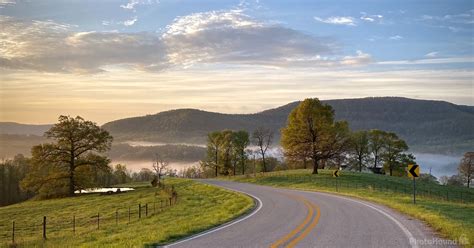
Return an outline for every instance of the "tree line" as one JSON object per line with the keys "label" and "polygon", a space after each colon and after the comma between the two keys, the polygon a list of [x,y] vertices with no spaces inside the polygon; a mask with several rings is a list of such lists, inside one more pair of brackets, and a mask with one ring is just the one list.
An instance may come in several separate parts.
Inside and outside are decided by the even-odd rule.
{"label": "tree line", "polygon": [[[344,167],[361,172],[367,170],[376,173],[386,174],[392,176],[406,176],[406,166],[417,163],[414,155],[408,152],[409,148],[406,142],[395,133],[381,130],[370,130],[350,131],[347,121],[335,121],[335,113],[330,105],[321,103],[317,98],[312,99],[306,99],[293,109],[288,117],[286,125],[281,131],[281,137],[280,144],[283,149],[284,161],[275,160],[277,164],[276,168],[282,169],[295,168],[307,168],[310,164],[313,174],[317,174],[319,169]],[[207,157],[202,163],[202,173],[210,175],[209,171],[212,167],[214,176],[227,175],[246,174],[246,168],[253,163],[259,163],[260,172],[269,172],[268,163],[269,158],[267,152],[272,143],[273,133],[265,127],[260,127],[253,132],[251,138],[246,131],[238,131],[226,130],[209,133],[207,147]],[[472,177],[472,168],[466,165],[462,166],[460,173],[469,187]],[[464,159],[462,164],[468,164],[472,164],[472,160]],[[192,168],[191,175],[197,175],[196,168]],[[250,157],[255,154],[259,156],[258,160]],[[254,146],[252,150],[246,147],[252,143]]]}

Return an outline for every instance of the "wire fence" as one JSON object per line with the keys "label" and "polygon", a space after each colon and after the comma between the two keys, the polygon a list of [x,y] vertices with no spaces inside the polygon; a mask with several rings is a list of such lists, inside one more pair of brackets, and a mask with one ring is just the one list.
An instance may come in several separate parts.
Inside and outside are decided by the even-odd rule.
{"label": "wire fence", "polygon": [[[381,182],[365,181],[358,179],[351,178],[350,180],[344,180],[343,178],[331,177],[321,177],[302,174],[287,174],[280,172],[272,172],[268,173],[261,173],[253,176],[256,177],[260,177],[260,180],[280,180],[281,183],[289,182],[297,184],[300,183],[309,183],[318,187],[339,191],[346,190],[366,190],[378,192],[411,196],[413,195],[413,185],[409,181],[404,183],[389,181],[382,183]],[[416,182],[416,198],[422,198],[468,204],[474,203],[474,191],[472,190],[458,189],[456,190],[451,187],[441,186],[434,185],[421,182]]]}
{"label": "wire fence", "polygon": [[97,230],[105,230],[113,226],[127,225],[158,214],[168,208],[172,207],[178,203],[178,194],[173,190],[168,198],[161,198],[151,202],[139,203],[133,206],[115,208],[115,211],[104,212],[100,212],[90,215],[70,213],[70,216],[57,216],[53,215],[49,216],[39,216],[33,219],[12,220],[10,223],[0,223],[0,236],[1,244],[13,247],[25,242],[34,242],[40,240],[46,240],[50,237],[67,236],[72,236]]}

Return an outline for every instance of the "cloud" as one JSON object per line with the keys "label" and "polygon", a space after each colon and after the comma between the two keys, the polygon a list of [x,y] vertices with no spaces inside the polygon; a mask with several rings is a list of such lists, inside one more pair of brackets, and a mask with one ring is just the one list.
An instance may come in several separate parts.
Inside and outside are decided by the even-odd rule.
{"label": "cloud", "polygon": [[150,5],[155,3],[159,3],[159,1],[158,0],[152,1],[154,0],[128,0],[130,1],[126,3],[128,4],[123,4],[119,6],[124,9],[131,10],[135,11],[136,6],[141,5]]}
{"label": "cloud", "polygon": [[341,25],[356,26],[356,24],[354,18],[349,16],[337,16],[331,17],[324,19],[315,16],[314,19],[317,21],[329,24]]}
{"label": "cloud", "polygon": [[361,16],[360,19],[367,22],[381,22],[383,18],[383,16],[379,14],[373,15],[369,15],[365,12],[361,12]]}
{"label": "cloud", "polygon": [[137,16],[133,17],[132,19],[123,21],[122,24],[125,26],[130,26],[134,25],[137,20],[138,20]]}
{"label": "cloud", "polygon": [[399,35],[395,35],[388,38],[391,40],[399,40],[403,39],[403,37]]}
{"label": "cloud", "polygon": [[210,12],[198,13],[178,18],[169,26],[162,39],[168,48],[170,62],[179,64],[208,63],[258,64],[265,65],[284,66],[299,62],[294,62],[298,59],[320,55],[329,55],[337,48],[332,40],[326,38],[311,36],[295,30],[274,24],[257,21],[238,11],[212,11]]}
{"label": "cloud", "polygon": [[14,5],[16,4],[16,0],[0,0],[0,9],[5,7],[8,6]]}
{"label": "cloud", "polygon": [[154,35],[146,33],[133,34],[110,32],[71,32],[71,26],[52,22],[24,21],[1,16],[0,23],[3,28],[0,45],[0,67],[14,69],[24,69],[40,71],[53,72],[93,73],[102,71],[104,66],[121,64],[140,69],[151,67],[155,68],[161,66],[164,59],[164,48],[159,38]]}
{"label": "cloud", "polygon": [[[162,33],[143,32],[135,33],[103,32],[80,32],[74,31],[77,27],[51,22],[26,21],[0,15],[0,26],[5,27],[0,34],[0,67],[14,69],[69,73],[96,73],[116,67],[147,71],[160,71],[173,68],[187,68],[191,66],[211,64],[220,65],[242,65],[280,67],[326,67],[364,65],[370,62],[370,55],[359,51],[353,57],[341,54],[337,42],[330,38],[311,35],[278,24],[256,20],[245,14],[240,10],[214,11],[198,13],[176,18]],[[123,25],[131,25],[137,20],[135,18]]]}
{"label": "cloud", "polygon": [[438,56],[438,52],[435,51],[433,52],[428,53],[424,56],[427,57],[432,58]]}
{"label": "cloud", "polygon": [[450,58],[432,58],[428,59],[410,60],[388,61],[382,61],[377,63],[377,64],[384,65],[413,65],[434,64],[443,64],[464,63],[474,63],[474,57],[452,57]]}
{"label": "cloud", "polygon": [[371,58],[370,54],[365,53],[359,50],[358,49],[355,56],[344,56],[341,62],[342,65],[355,65],[366,64],[372,62],[372,58]]}
{"label": "cloud", "polygon": [[417,20],[428,24],[428,25],[440,28],[444,28],[448,29],[453,32],[461,32],[459,31],[472,32],[472,26],[474,23],[474,9],[472,10],[461,13],[456,14],[438,15],[423,15]]}

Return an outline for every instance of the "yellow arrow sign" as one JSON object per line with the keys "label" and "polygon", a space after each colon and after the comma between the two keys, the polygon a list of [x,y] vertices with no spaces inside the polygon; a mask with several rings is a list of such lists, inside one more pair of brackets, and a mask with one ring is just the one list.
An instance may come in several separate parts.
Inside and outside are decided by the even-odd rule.
{"label": "yellow arrow sign", "polygon": [[339,177],[339,170],[335,170],[333,173],[333,177]]}
{"label": "yellow arrow sign", "polygon": [[415,164],[412,164],[408,165],[408,176],[413,178],[414,177],[419,177],[420,175],[420,169],[419,165]]}

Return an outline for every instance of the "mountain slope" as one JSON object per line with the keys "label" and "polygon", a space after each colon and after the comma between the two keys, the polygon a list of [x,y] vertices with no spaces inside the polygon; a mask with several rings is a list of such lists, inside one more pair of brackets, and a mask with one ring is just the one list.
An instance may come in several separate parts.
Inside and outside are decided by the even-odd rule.
{"label": "mountain slope", "polygon": [[39,125],[31,124],[23,124],[12,122],[0,122],[0,134],[5,134],[26,135],[36,135],[40,136],[44,134],[48,129],[52,127],[52,125],[50,124]]}
{"label": "mountain slope", "polygon": [[[474,148],[474,107],[458,105],[441,101],[418,100],[394,97],[347,99],[322,101],[333,106],[338,120],[347,120],[353,130],[368,129],[381,129],[395,132],[405,139],[413,149],[417,151],[458,154]],[[191,109],[182,109],[167,111],[152,115],[123,119],[107,123],[102,126],[111,132],[117,140],[140,140],[166,142],[204,143],[208,132],[225,129],[242,129],[252,132],[257,126],[266,126],[275,131],[276,139],[279,139],[279,130],[285,125],[288,114],[300,102],[293,102],[286,105],[254,114],[223,114]]]}

